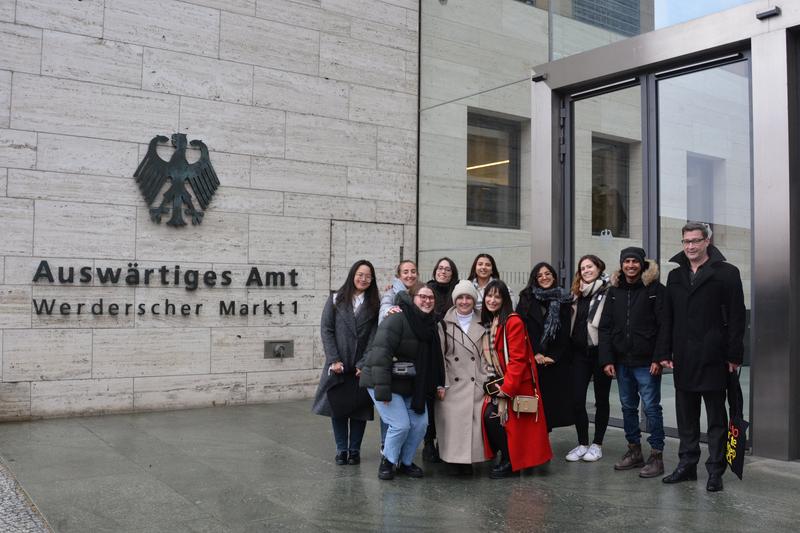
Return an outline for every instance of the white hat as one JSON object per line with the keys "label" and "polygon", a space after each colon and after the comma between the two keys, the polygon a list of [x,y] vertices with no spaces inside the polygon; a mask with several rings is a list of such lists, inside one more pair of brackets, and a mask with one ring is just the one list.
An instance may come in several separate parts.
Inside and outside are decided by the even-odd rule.
{"label": "white hat", "polygon": [[472,282],[468,280],[460,280],[456,285],[453,290],[452,295],[452,299],[454,302],[461,295],[467,295],[471,297],[476,304],[479,300],[479,295]]}

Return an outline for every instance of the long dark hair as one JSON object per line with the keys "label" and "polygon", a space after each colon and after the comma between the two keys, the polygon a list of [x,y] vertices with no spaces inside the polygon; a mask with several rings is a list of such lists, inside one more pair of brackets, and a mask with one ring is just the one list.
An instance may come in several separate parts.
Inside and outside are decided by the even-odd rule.
{"label": "long dark hair", "polygon": [[458,270],[453,260],[448,257],[442,257],[435,262],[432,275],[432,280],[436,282],[436,274],[438,267],[442,261],[447,261],[451,269],[452,274],[450,283],[453,284],[458,282],[459,278]]}
{"label": "long dark hair", "polygon": [[502,280],[497,279],[489,282],[485,288],[484,293],[484,299],[481,312],[481,323],[488,328],[496,314],[486,309],[485,298],[493,292],[497,292],[501,295],[502,303],[500,309],[497,311],[496,316],[498,316],[500,325],[504,326],[509,315],[513,313],[513,309],[509,290],[507,286]]}
{"label": "long dark hair", "polygon": [[489,254],[485,253],[481,253],[476,256],[472,264],[469,276],[468,277],[469,280],[473,280],[477,277],[476,273],[476,269],[477,261],[481,258],[487,258],[491,262],[492,268],[492,272],[490,275],[491,278],[500,279],[500,275],[498,271],[495,259]]}
{"label": "long dark hair", "polygon": [[535,288],[541,288],[538,282],[537,277],[539,270],[543,267],[550,271],[552,275],[554,280],[553,287],[558,287],[558,276],[553,266],[546,262],[540,262],[535,265],[531,271],[527,285],[524,287],[523,292],[527,291],[531,291]]}
{"label": "long dark hair", "polygon": [[377,314],[380,304],[380,297],[373,265],[367,260],[363,259],[355,262],[351,267],[346,280],[336,293],[336,306],[344,309],[348,306],[352,306],[352,300],[356,292],[356,288],[354,283],[354,279],[357,271],[361,266],[365,265],[369,268],[371,277],[370,286],[364,291],[364,304],[367,310],[370,314]]}
{"label": "long dark hair", "polygon": [[582,280],[581,271],[581,264],[586,260],[590,261],[598,268],[600,276],[604,273],[606,266],[603,260],[597,256],[592,254],[586,254],[579,259],[577,263],[576,271],[570,290],[571,293],[576,296],[580,296],[580,289]]}

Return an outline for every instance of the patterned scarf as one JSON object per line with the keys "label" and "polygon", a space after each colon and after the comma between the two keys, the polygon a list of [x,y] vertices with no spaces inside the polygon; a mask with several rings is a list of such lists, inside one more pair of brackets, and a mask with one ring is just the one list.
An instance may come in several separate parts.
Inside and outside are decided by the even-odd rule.
{"label": "patterned scarf", "polygon": [[550,289],[533,288],[532,292],[537,301],[547,304],[547,309],[545,317],[543,336],[541,340],[542,345],[546,345],[549,341],[554,339],[560,328],[560,308],[563,303],[569,302],[571,298],[569,295],[565,295],[560,287],[554,287]]}

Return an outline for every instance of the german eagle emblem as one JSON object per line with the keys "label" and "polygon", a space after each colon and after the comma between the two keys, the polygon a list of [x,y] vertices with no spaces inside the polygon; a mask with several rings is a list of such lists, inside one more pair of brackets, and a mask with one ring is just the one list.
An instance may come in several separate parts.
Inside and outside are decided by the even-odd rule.
{"label": "german eagle emblem", "polygon": [[[150,218],[160,224],[162,216],[171,212],[171,217],[165,224],[172,226],[185,226],[184,214],[191,216],[192,224],[201,224],[204,212],[219,184],[218,178],[211,164],[207,147],[201,140],[193,140],[188,144],[199,149],[201,153],[199,160],[191,164],[186,160],[187,138],[185,134],[176,133],[171,136],[171,143],[176,148],[169,161],[163,160],[157,153],[158,143],[165,143],[169,140],[166,136],[158,135],[150,141],[147,153],[139,165],[134,175],[150,211]],[[156,207],[151,206],[168,179],[170,183],[169,189],[165,192],[161,203]],[[199,206],[199,210],[195,208],[192,199],[193,195]],[[191,186],[192,194],[187,190],[187,183]]]}

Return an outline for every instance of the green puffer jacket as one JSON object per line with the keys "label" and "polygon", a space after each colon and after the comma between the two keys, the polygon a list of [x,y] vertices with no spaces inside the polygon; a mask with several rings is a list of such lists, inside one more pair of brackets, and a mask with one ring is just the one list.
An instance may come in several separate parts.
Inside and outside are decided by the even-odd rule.
{"label": "green puffer jacket", "polygon": [[[376,401],[391,401],[391,394],[395,393],[405,397],[413,396],[415,378],[398,378],[392,376],[392,365],[394,361],[413,362],[418,369],[422,363],[418,358],[420,341],[415,335],[404,313],[395,313],[386,317],[380,324],[374,338],[365,355],[360,378],[360,386],[374,389]],[[406,293],[398,293],[397,300],[404,299],[412,306],[410,296]]]}

